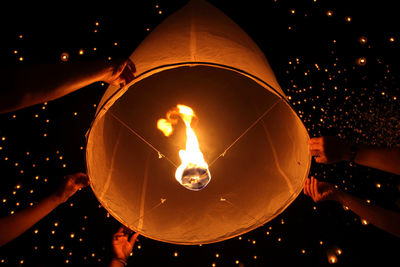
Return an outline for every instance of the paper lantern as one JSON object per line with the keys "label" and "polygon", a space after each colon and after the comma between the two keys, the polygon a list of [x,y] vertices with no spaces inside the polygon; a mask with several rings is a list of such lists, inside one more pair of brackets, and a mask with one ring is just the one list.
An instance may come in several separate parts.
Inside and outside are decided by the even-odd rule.
{"label": "paper lantern", "polygon": [[[223,13],[205,1],[194,0],[166,19],[140,44],[130,57],[137,69],[135,80],[121,89],[110,85],[101,100],[93,123],[87,135],[87,169],[93,191],[103,206],[121,223],[147,237],[161,241],[179,244],[202,244],[222,241],[247,232],[264,224],[280,214],[300,193],[309,170],[311,157],[308,151],[308,134],[303,124],[289,104],[262,52],[246,33]],[[179,104],[191,107],[197,118],[190,124],[197,137],[200,150],[208,166],[211,180],[191,190],[179,183],[175,177],[176,169],[182,163],[178,152],[185,148],[187,133],[182,119],[178,117],[173,133],[167,137],[157,128],[157,121]]]}

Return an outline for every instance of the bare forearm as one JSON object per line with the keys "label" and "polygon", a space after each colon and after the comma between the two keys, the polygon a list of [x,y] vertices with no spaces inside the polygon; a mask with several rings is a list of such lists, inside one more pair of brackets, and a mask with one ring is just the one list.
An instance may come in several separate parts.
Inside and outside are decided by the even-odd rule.
{"label": "bare forearm", "polygon": [[367,146],[360,146],[357,154],[355,158],[355,163],[362,165],[367,166],[385,171],[399,175],[400,175],[400,148],[379,148]]}
{"label": "bare forearm", "polygon": [[343,205],[347,207],[355,213],[361,218],[366,220],[377,227],[382,229],[400,238],[400,214],[396,212],[385,209],[372,204],[369,204],[362,200],[349,194],[342,192],[338,192],[334,199]]}
{"label": "bare forearm", "polygon": [[22,108],[48,101],[61,97],[90,84],[102,80],[111,70],[109,63],[104,61],[92,61],[94,62],[72,63],[63,63],[50,65],[29,66],[19,69],[10,69],[2,71],[5,76],[3,79],[4,83],[0,88],[0,113],[13,111]]}
{"label": "bare forearm", "polygon": [[53,195],[44,199],[37,204],[33,206],[20,211],[13,215],[5,217],[0,219],[0,246],[4,245],[17,237],[23,233],[31,227],[55,208],[62,202],[57,196]]}

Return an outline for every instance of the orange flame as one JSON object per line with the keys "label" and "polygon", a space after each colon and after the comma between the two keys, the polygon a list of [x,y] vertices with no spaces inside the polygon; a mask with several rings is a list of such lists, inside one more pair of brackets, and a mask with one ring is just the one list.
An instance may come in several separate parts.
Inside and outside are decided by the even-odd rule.
{"label": "orange flame", "polygon": [[207,185],[211,178],[207,163],[205,161],[202,153],[200,150],[199,143],[194,131],[191,127],[192,120],[195,116],[193,109],[184,105],[178,104],[177,107],[171,110],[166,114],[166,118],[159,119],[157,122],[157,127],[167,137],[173,133],[173,126],[177,124],[180,117],[185,124],[187,140],[186,141],[186,149],[178,151],[182,164],[176,169],[175,177],[178,182],[190,190],[200,190]]}

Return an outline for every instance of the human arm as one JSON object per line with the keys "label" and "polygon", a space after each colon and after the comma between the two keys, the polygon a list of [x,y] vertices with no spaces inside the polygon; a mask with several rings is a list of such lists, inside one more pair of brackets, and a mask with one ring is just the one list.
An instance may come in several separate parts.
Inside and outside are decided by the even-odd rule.
{"label": "human arm", "polygon": [[75,173],[77,174],[67,175],[62,184],[56,192],[40,201],[37,204],[17,212],[13,215],[1,218],[0,219],[0,246],[4,245],[22,234],[59,205],[63,203],[79,189],[87,185],[88,185],[88,179],[86,175],[82,173]]}
{"label": "human arm", "polygon": [[343,161],[353,161],[358,164],[374,168],[399,175],[400,175],[400,147],[390,148],[382,148],[364,145],[358,145],[356,153],[354,154],[354,158],[352,158],[351,143],[332,136],[324,136],[310,139],[309,143],[311,155],[315,157],[316,162],[328,164]]}
{"label": "human arm", "polygon": [[361,199],[337,189],[332,185],[328,183],[319,181],[312,176],[311,179],[307,178],[304,187],[304,194],[308,195],[316,202],[328,200],[333,200],[347,207],[363,219],[376,226],[400,238],[400,213],[382,208],[373,204],[369,204]]}
{"label": "human arm", "polygon": [[133,63],[129,60],[118,60],[114,61],[69,62],[56,64],[51,64],[32,66],[21,66],[17,68],[0,69],[0,75],[2,82],[0,86],[0,113],[10,112],[26,107],[56,99],[68,94],[95,82],[102,81],[115,85],[124,85],[132,80],[135,67]]}
{"label": "human arm", "polygon": [[121,267],[125,266],[126,263],[136,241],[139,234],[137,233],[134,234],[129,238],[131,231],[127,228],[123,226],[121,226],[117,232],[113,236],[112,244],[113,248],[113,257],[110,263],[110,267]]}

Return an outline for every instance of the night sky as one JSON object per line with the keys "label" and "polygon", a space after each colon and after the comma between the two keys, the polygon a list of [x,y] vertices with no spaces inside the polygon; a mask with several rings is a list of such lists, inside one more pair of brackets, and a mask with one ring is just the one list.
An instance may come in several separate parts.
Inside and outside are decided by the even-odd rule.
{"label": "night sky", "polygon": [[[239,24],[259,46],[266,56],[293,108],[303,121],[311,136],[332,135],[357,143],[392,147],[400,144],[400,34],[396,3],[319,0],[288,1],[284,0],[246,1],[209,0],[217,7]],[[330,266],[327,254],[341,251],[336,266],[400,266],[400,244],[399,239],[369,224],[364,225],[358,216],[334,202],[315,203],[302,194],[280,215],[263,226],[242,236],[218,243],[200,246],[183,246],[163,243],[140,236],[127,265],[133,266]],[[113,2],[94,4],[88,11],[78,3],[64,2],[59,7],[34,4],[23,6],[15,4],[1,10],[8,14],[0,19],[2,33],[0,55],[0,67],[52,63],[62,63],[62,54],[67,53],[70,62],[127,58],[137,46],[161,21],[184,5],[187,1],[146,0],[140,3],[120,4]],[[47,196],[57,188],[64,175],[80,171],[85,172],[85,136],[107,84],[95,83],[60,99],[14,112],[0,115],[0,216],[10,215]],[[18,238],[0,249],[0,266],[107,266],[111,256],[111,237],[120,224],[100,205],[89,186],[75,195]],[[400,211],[400,181],[398,176],[369,168],[343,162],[331,165],[319,165],[313,162],[310,173],[320,180],[328,181],[356,196],[392,210]]]}

